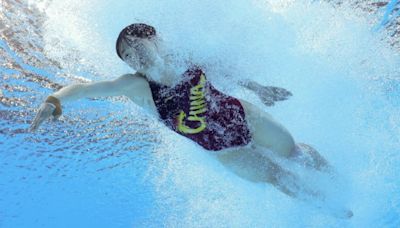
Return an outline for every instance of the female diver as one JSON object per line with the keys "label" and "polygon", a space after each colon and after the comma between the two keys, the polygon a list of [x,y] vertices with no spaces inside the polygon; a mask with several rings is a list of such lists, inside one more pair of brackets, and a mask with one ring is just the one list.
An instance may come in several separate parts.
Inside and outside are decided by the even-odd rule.
{"label": "female diver", "polygon": [[[121,31],[116,43],[116,50],[119,57],[132,68],[136,70],[136,74],[125,74],[114,80],[80,84],[69,85],[50,95],[40,107],[31,127],[32,131],[36,130],[42,122],[52,116],[56,119],[62,114],[61,105],[83,98],[90,98],[104,96],[125,96],[158,118],[169,128],[177,133],[190,139],[209,151],[217,151],[213,154],[225,166],[243,178],[255,182],[267,182],[274,185],[283,192],[296,198],[301,187],[297,180],[296,175],[286,170],[272,160],[268,152],[278,157],[295,161],[305,166],[321,171],[327,171],[331,169],[326,160],[322,157],[311,147],[305,144],[296,144],[291,134],[268,114],[249,102],[226,95],[214,88],[201,68],[193,65],[182,75],[175,73],[172,66],[167,63],[160,48],[161,43],[157,36],[156,31],[152,26],[138,23],[130,25]],[[241,85],[255,92],[266,105],[273,105],[275,101],[284,100],[292,94],[282,88],[263,86],[253,81],[241,82]],[[320,194],[313,191],[307,191],[312,195]]]}

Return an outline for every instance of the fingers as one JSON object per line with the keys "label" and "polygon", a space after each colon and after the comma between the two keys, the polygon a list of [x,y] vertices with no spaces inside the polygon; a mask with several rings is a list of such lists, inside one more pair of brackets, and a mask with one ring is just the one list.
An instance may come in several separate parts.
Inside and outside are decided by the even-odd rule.
{"label": "fingers", "polygon": [[292,96],[292,93],[289,91],[285,89],[277,87],[272,87],[271,90],[272,90],[273,98],[274,101],[281,101],[286,100],[290,97],[288,96]]}
{"label": "fingers", "polygon": [[38,114],[37,114],[32,122],[31,126],[30,127],[30,131],[33,132],[37,130],[42,121],[40,119],[40,115],[38,111]]}
{"label": "fingers", "polygon": [[270,97],[262,97],[261,99],[264,105],[269,106],[273,106],[275,102],[273,102],[275,101],[268,98]]}
{"label": "fingers", "polygon": [[34,119],[32,123],[30,128],[32,132],[33,131],[36,131],[40,125],[45,119],[43,116],[43,110],[41,109],[40,108]]}
{"label": "fingers", "polygon": [[37,130],[38,126],[37,124],[32,123],[29,129],[30,132],[35,132]]}
{"label": "fingers", "polygon": [[[30,130],[33,132],[37,130],[42,122],[47,119],[51,116],[55,109],[55,105],[45,102],[40,106],[38,111],[30,127]],[[55,117],[58,119],[59,116]]]}

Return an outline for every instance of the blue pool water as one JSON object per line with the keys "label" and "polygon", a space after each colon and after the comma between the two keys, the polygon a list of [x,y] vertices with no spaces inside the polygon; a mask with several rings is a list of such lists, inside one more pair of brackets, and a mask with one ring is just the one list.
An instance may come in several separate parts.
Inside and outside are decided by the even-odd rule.
{"label": "blue pool water", "polygon": [[[398,47],[391,45],[391,31],[386,28],[397,12],[395,0],[372,15],[350,4],[338,6],[323,1],[291,0],[180,1],[176,0],[160,1],[121,0],[117,2],[98,0],[76,1],[26,1],[22,6],[11,0],[7,0],[2,6],[2,30],[0,67],[2,99],[0,110],[0,227],[400,227],[400,145],[399,60]],[[314,206],[312,202],[293,199],[267,184],[249,182],[233,174],[206,152],[188,140],[170,132],[167,128],[125,98],[86,99],[64,105],[64,114],[60,121],[45,123],[36,134],[26,131],[39,105],[58,86],[79,82],[111,79],[131,71],[115,54],[115,39],[122,28],[133,22],[145,22],[155,26],[179,68],[188,58],[204,67],[208,77],[216,87],[227,93],[254,103],[269,113],[289,130],[297,141],[311,144],[336,168],[341,180],[340,184],[326,182],[315,174],[303,173],[304,183],[328,192],[335,203],[352,210],[355,216],[348,220],[339,219],[327,211]],[[280,86],[294,93],[291,98],[272,107],[264,107],[254,94],[239,87],[234,81],[250,78],[262,84]],[[33,20],[35,25],[19,22]]]}

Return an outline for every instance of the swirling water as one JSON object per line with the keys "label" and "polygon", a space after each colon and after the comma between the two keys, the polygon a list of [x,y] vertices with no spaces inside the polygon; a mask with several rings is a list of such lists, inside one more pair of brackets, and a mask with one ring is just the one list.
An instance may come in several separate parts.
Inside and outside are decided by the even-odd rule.
{"label": "swirling water", "polygon": [[[0,227],[287,227],[398,227],[400,223],[399,141],[400,107],[399,99],[398,50],[386,39],[391,33],[383,29],[375,30],[382,16],[394,15],[393,0],[387,7],[391,12],[378,11],[376,15],[367,14],[350,4],[337,7],[322,1],[289,0],[269,1],[208,1],[153,1],[123,0],[116,2],[98,0],[78,1],[34,1],[22,4],[18,1],[6,1],[2,8],[2,39],[0,43],[2,90],[0,149]],[[119,31],[132,22],[146,22],[155,26],[171,53],[183,63],[187,58],[205,67],[209,79],[222,91],[247,100],[258,105],[289,129],[297,141],[309,143],[318,149],[336,169],[345,182],[332,196],[354,211],[354,218],[347,220],[339,219],[307,202],[290,198],[267,184],[255,184],[242,179],[227,170],[211,156],[188,140],[174,134],[125,98],[87,99],[64,105],[64,115],[60,121],[46,123],[36,134],[28,133],[27,129],[37,107],[52,90],[70,83],[114,78],[131,70],[121,62],[115,54],[114,43]],[[295,94],[289,100],[267,108],[251,93],[231,82],[251,78],[263,84],[283,87]],[[323,185],[321,181],[312,185]]]}

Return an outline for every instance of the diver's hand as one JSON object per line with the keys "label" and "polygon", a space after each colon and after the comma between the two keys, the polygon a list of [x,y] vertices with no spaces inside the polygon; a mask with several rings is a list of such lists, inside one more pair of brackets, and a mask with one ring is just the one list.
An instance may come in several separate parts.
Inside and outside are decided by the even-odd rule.
{"label": "diver's hand", "polygon": [[40,125],[44,120],[49,119],[52,115],[56,121],[62,114],[61,107],[59,100],[55,97],[49,96],[45,102],[41,104],[37,113],[30,127],[30,130],[33,131],[37,130]]}
{"label": "diver's hand", "polygon": [[291,92],[283,88],[270,86],[265,86],[261,85],[254,81],[248,81],[244,82],[239,83],[245,87],[255,92],[261,100],[266,106],[273,106],[275,102],[280,101],[287,100],[292,94]]}
{"label": "diver's hand", "polygon": [[260,87],[258,91],[257,90],[257,94],[263,103],[268,106],[273,106],[276,101],[280,101],[287,100],[292,94],[291,92],[283,88],[276,87],[270,86],[261,86],[260,84]]}

